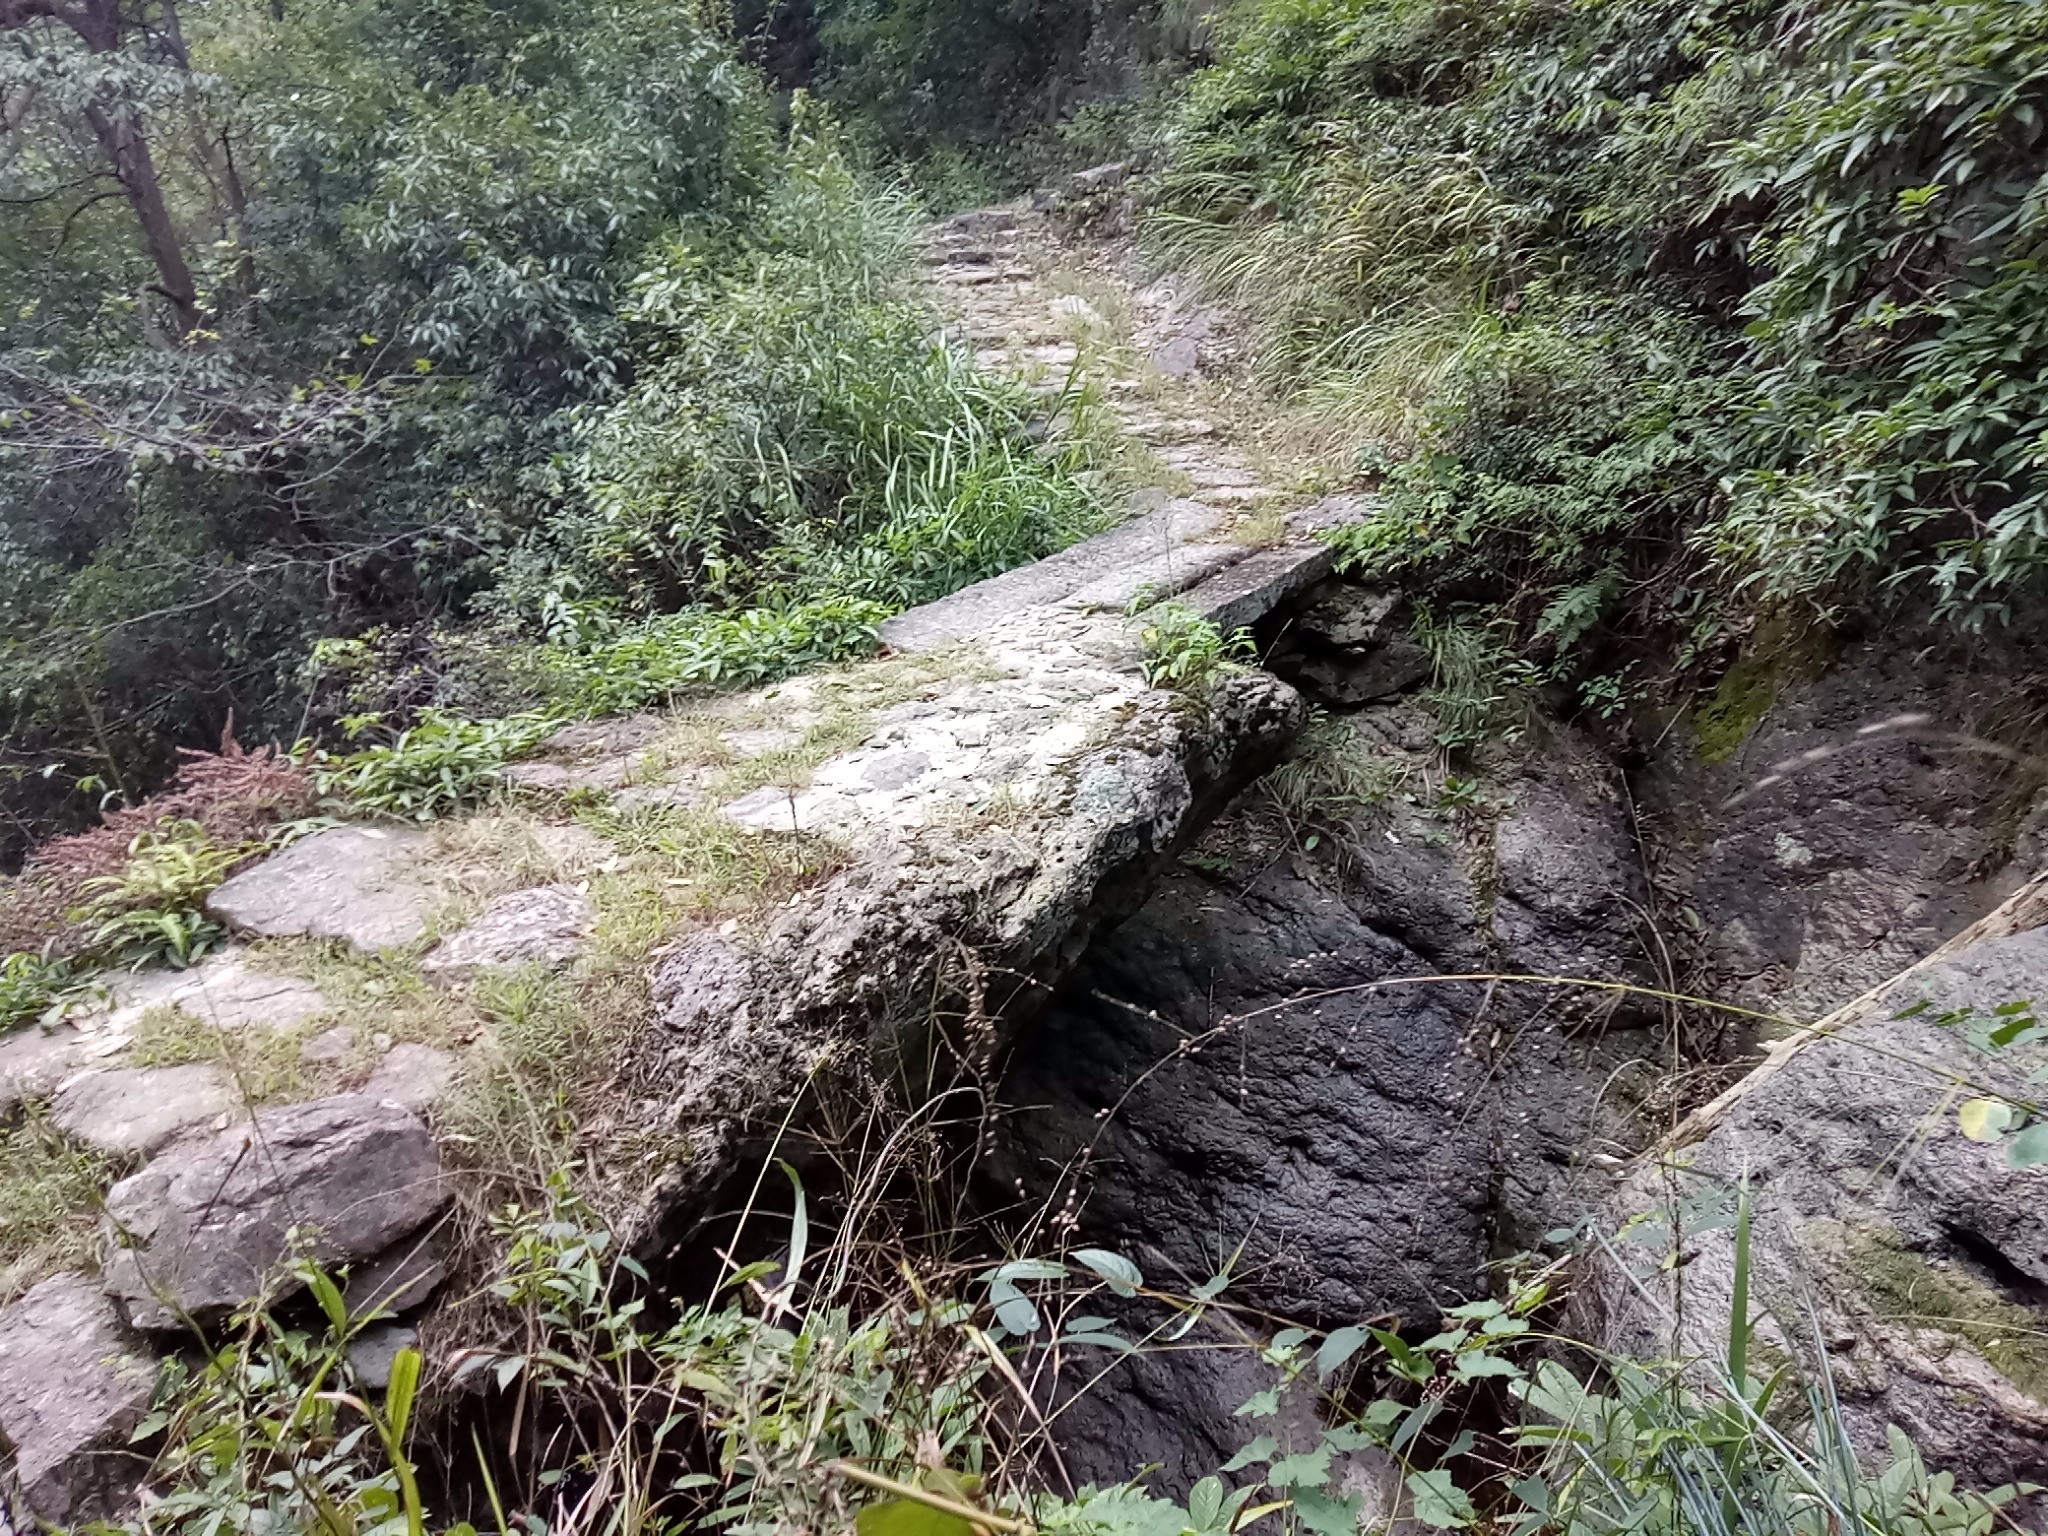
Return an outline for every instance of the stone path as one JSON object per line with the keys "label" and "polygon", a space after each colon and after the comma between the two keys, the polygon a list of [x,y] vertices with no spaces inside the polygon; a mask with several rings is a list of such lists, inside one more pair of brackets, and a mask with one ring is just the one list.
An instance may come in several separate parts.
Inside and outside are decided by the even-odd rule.
{"label": "stone path", "polygon": [[[648,1192],[645,1231],[748,1155],[750,1125],[805,1099],[815,1077],[924,1025],[941,1005],[1001,1016],[1053,987],[1097,929],[1302,726],[1302,701],[1277,679],[1248,670],[1220,678],[1199,710],[1143,681],[1135,609],[1175,596],[1227,628],[1255,622],[1330,568],[1313,530],[1360,510],[1346,497],[1293,506],[1199,402],[1201,370],[1227,360],[1225,326],[1167,289],[1115,290],[1138,319],[1129,337],[1104,344],[1102,311],[1049,276],[1061,256],[1049,225],[1024,211],[1001,210],[949,220],[929,236],[929,276],[984,365],[1054,389],[1079,366],[1169,483],[1138,493],[1126,523],[1073,549],[899,617],[884,632],[896,655],[686,712],[595,722],[566,730],[510,776],[524,795],[608,795],[621,810],[708,806],[748,830],[824,835],[838,847],[832,875],[747,920],[679,934],[652,955],[651,1055],[664,1075],[658,1140],[677,1154]],[[98,1488],[70,1480],[87,1453],[117,1441],[137,1410],[129,1374],[154,1351],[140,1336],[227,1314],[261,1284],[299,1227],[318,1232],[318,1254],[403,1310],[421,1303],[446,1271],[435,1223],[450,1197],[424,1112],[461,1071],[452,1053],[378,1036],[382,1061],[342,1078],[331,1069],[356,1059],[356,1032],[305,1026],[333,1007],[312,983],[267,973],[237,946],[186,973],[113,978],[108,1003],[54,1029],[0,1039],[0,1108],[48,1097],[55,1126],[135,1170],[108,1192],[106,1272],[100,1280],[60,1276],[0,1310],[0,1437],[48,1448],[39,1509],[92,1508]],[[207,908],[240,939],[324,938],[402,957],[425,948],[443,905],[433,876],[439,833],[367,824],[322,830],[233,877]],[[419,959],[423,975],[457,988],[491,966],[574,964],[591,942],[597,915],[584,887],[556,882],[509,891]],[[252,1109],[232,1075],[209,1063],[143,1065],[133,1048],[145,1019],[168,1007],[218,1032],[294,1031],[300,1062],[329,1069],[324,1098]],[[43,1323],[65,1314],[95,1356],[75,1416],[48,1407],[76,1352],[42,1347]],[[944,1002],[969,972],[971,998]],[[837,751],[805,746],[818,729]]]}
{"label": "stone path", "polygon": [[[1121,612],[1137,601],[1175,598],[1227,630],[1251,624],[1331,571],[1331,558],[1315,531],[1364,515],[1366,505],[1356,496],[1329,497],[1288,508],[1286,487],[1269,484],[1219,412],[1206,412],[1197,385],[1204,372],[1226,373],[1237,364],[1222,314],[1190,303],[1170,280],[1136,289],[1119,275],[1115,259],[1062,242],[1047,218],[1021,207],[963,213],[934,227],[925,238],[924,259],[956,340],[971,348],[983,368],[1019,374],[1040,390],[1057,393],[1079,378],[1101,392],[1117,425],[1174,487],[1146,488],[1132,496],[1132,520],[1046,560],[1012,571],[901,615],[884,626],[883,639],[897,649],[929,649],[984,635],[991,625],[1034,611]],[[1085,265],[1101,304],[1131,315],[1130,337],[1118,337],[1104,309],[1056,280],[1063,263]]]}

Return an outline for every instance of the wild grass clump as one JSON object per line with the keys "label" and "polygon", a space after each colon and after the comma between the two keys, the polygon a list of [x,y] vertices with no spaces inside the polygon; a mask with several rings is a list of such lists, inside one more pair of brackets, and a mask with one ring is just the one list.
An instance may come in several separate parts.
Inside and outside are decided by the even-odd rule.
{"label": "wild grass clump", "polygon": [[1240,629],[1228,635],[1194,610],[1179,602],[1167,601],[1144,610],[1138,635],[1143,649],[1142,674],[1150,686],[1203,696],[1219,679],[1248,665],[1256,656],[1249,631]]}
{"label": "wild grass clump", "polygon": [[2044,207],[2033,189],[2048,27],[2028,0],[1930,10],[1897,0],[1829,0],[1806,8],[1660,5],[1457,7],[1426,0],[1249,0],[1220,18],[1216,64],[1193,77],[1177,115],[1149,224],[1153,241],[1255,319],[1272,379],[1336,433],[1386,493],[1381,512],[1336,537],[1347,562],[1399,578],[1441,611],[1465,603],[1502,619],[1514,650],[1607,714],[1622,710],[1611,651],[1658,646],[1680,666],[1728,661],[1760,614],[1801,627],[1902,606],[1966,631],[2000,623],[2048,591],[2038,442],[2048,422],[2048,334],[2018,318],[2039,308]]}
{"label": "wild grass clump", "polygon": [[1293,745],[1286,760],[1259,781],[1256,789],[1265,806],[1280,818],[1292,840],[1300,841],[1321,829],[1340,830],[1372,818],[1399,790],[1414,768],[1406,760],[1372,755],[1347,720],[1318,712]]}
{"label": "wild grass clump", "polygon": [[39,1104],[31,1103],[12,1124],[0,1129],[0,1304],[49,1274],[90,1264],[98,1251],[101,1197],[120,1170],[117,1162],[69,1140],[49,1125]]}

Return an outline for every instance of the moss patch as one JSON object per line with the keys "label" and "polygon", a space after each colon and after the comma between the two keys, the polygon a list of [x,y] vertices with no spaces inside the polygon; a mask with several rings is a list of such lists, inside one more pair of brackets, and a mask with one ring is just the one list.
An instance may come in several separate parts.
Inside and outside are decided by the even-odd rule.
{"label": "moss patch", "polygon": [[1732,757],[1776,703],[1783,680],[1781,657],[1744,657],[1723,676],[1712,697],[1694,713],[1693,726],[1702,759],[1719,763]]}
{"label": "moss patch", "polygon": [[1907,1248],[1900,1234],[1886,1227],[1859,1227],[1833,1222],[1816,1222],[1808,1231],[1831,1256],[1839,1279],[1865,1301],[1879,1321],[1946,1333],[1958,1339],[2029,1396],[2048,1402],[2048,1317],[2035,1308],[2013,1302],[1962,1268],[1934,1263]]}

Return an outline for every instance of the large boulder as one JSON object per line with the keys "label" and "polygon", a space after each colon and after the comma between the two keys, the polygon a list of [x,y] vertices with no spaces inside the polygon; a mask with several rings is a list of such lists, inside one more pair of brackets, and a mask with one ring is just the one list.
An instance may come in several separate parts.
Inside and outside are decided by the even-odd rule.
{"label": "large boulder", "polygon": [[677,1148],[689,1154],[648,1194],[648,1214],[695,1208],[704,1192],[765,1146],[793,1103],[817,1096],[820,1073],[897,1079],[930,1056],[933,1031],[961,1030],[960,1047],[978,1056],[1039,1007],[1095,935],[1139,904],[1154,874],[1245,780],[1265,766],[1301,726],[1304,706],[1289,687],[1257,672],[1225,676],[1200,702],[1146,687],[1132,670],[1130,638],[1121,621],[1033,614],[986,644],[995,677],[969,677],[888,712],[870,742],[819,769],[811,787],[787,799],[782,816],[840,840],[847,867],[752,930],[685,935],[653,975],[653,1001],[670,1044],[663,1053]]}
{"label": "large boulder", "polygon": [[432,1136],[416,1116],[398,1105],[360,1095],[342,1095],[272,1110],[211,1137],[181,1142],[110,1191],[105,1205],[121,1246],[108,1263],[106,1283],[137,1327],[161,1329],[220,1317],[278,1283],[278,1265],[301,1243],[316,1261],[333,1266],[371,1261],[427,1223],[450,1198]]}
{"label": "large boulder", "polygon": [[[1982,1488],[2041,1476],[2048,1440],[2048,1170],[2010,1168],[2005,1147],[1963,1135],[1957,1104],[1984,1095],[2031,1103],[2048,1048],[2022,1043],[1985,1050],[1989,1032],[2029,1017],[2025,1005],[2048,994],[2048,885],[2038,881],[1934,955],[1810,1029],[1786,1036],[1749,1078],[1687,1122],[1627,1189],[1615,1212],[1635,1239],[1612,1250],[1636,1262],[1607,1261],[1581,1291],[1585,1327],[1607,1346],[1641,1354],[1715,1358],[1724,1350],[1735,1282],[1733,1204],[1746,1180],[1753,1213],[1751,1293],[1759,1360],[1817,1381],[1824,1361],[1858,1443],[1879,1454],[1888,1423],[1904,1428],[1933,1463]],[[1685,1263],[1664,1262],[1681,1247]]]}
{"label": "large boulder", "polygon": [[66,1274],[43,1281],[0,1312],[0,1433],[13,1453],[13,1475],[28,1513],[55,1526],[117,1516],[146,1465],[127,1442],[146,1411],[156,1377],[157,1361],[124,1326],[101,1287],[83,1276]]}
{"label": "large boulder", "polygon": [[410,876],[424,833],[416,828],[351,825],[331,828],[307,837],[236,875],[217,888],[207,900],[208,913],[235,930],[261,936],[335,937],[369,951],[414,944],[426,934],[428,894]]}

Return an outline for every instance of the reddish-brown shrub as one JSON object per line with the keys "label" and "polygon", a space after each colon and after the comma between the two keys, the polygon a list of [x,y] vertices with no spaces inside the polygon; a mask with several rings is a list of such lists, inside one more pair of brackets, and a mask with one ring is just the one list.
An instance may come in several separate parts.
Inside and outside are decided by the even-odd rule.
{"label": "reddish-brown shrub", "polygon": [[39,949],[48,941],[65,950],[75,948],[81,932],[64,915],[89,900],[88,882],[122,873],[137,835],[168,822],[198,822],[216,847],[232,848],[258,841],[270,826],[312,813],[319,798],[309,771],[273,746],[250,751],[235,741],[231,717],[217,753],[179,748],[183,762],[169,786],[137,805],[107,812],[100,827],[49,841],[32,852],[20,876],[0,883],[0,953]]}

